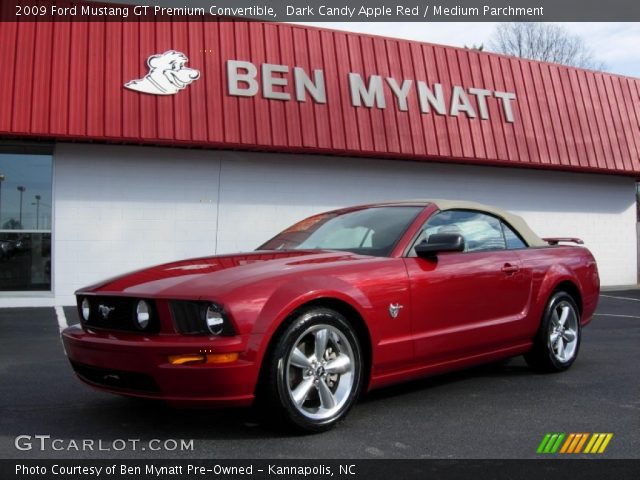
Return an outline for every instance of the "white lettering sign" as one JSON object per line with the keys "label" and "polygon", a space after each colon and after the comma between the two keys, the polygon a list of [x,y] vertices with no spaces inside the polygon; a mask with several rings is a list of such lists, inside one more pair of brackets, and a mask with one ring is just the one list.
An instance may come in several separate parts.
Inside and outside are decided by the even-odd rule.
{"label": "white lettering sign", "polygon": [[369,81],[366,87],[360,74],[354,73],[349,73],[349,79],[351,94],[351,99],[352,105],[358,107],[363,104],[369,108],[374,108],[374,102],[376,107],[382,109],[386,107],[382,79],[382,77],[375,75],[370,76]]}
{"label": "white lettering sign", "polygon": [[259,86],[256,80],[257,68],[250,62],[234,60],[229,60],[227,63],[228,89],[230,95],[239,96],[253,96],[257,94]]}
{"label": "white lettering sign", "polygon": [[[423,114],[434,113],[440,115],[457,117],[462,114],[471,119],[489,120],[490,112],[488,105],[492,98],[500,105],[505,121],[511,123],[515,122],[512,104],[516,99],[515,93],[498,91],[474,87],[467,88],[453,84],[447,93],[440,82],[430,85],[425,82],[374,75],[364,78],[360,73],[348,72],[347,79],[350,102],[353,107],[362,107],[383,109],[387,108],[387,101],[393,100],[399,110],[405,112],[409,110],[412,96],[415,96],[417,106]],[[260,66],[260,78],[258,78],[258,67],[251,62],[236,60],[227,60],[229,94],[237,96],[256,96],[261,92],[263,99],[289,101],[293,98],[299,102],[305,102],[309,96],[315,103],[326,104],[327,100],[324,72],[316,68],[311,76],[301,67],[294,67],[292,73],[289,66],[265,63]]]}

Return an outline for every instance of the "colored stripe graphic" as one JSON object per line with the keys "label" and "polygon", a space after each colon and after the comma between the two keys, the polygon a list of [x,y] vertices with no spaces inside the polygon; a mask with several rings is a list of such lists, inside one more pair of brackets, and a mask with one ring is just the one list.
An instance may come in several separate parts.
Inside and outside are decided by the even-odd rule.
{"label": "colored stripe graphic", "polygon": [[594,433],[587,446],[584,453],[589,453],[593,454],[595,453],[600,454],[604,452],[614,434],[608,433]]}
{"label": "colored stripe graphic", "polygon": [[581,450],[589,435],[588,433],[570,433],[571,441],[567,440],[560,453],[568,453],[566,454],[580,453]]}
{"label": "colored stripe graphic", "polygon": [[549,433],[547,433],[541,442],[538,447],[537,452],[539,454],[544,452],[544,449],[551,436],[551,434]]}
{"label": "colored stripe graphic", "polygon": [[581,439],[577,445],[573,453],[580,453],[589,435],[588,433],[583,433]]}
{"label": "colored stripe graphic", "polygon": [[612,433],[608,433],[607,432],[606,437],[597,453],[600,454],[604,453],[604,452],[607,447],[613,436],[613,434]]}
{"label": "colored stripe graphic", "polygon": [[[613,433],[572,433],[568,434],[562,433],[547,433],[543,438],[537,449],[537,454],[553,454],[557,453],[564,454],[578,454],[582,453],[589,454],[601,454],[605,451],[613,436]],[[586,446],[583,450],[586,442]]]}
{"label": "colored stripe graphic", "polygon": [[547,433],[538,447],[537,453],[549,454],[553,454],[557,452],[562,442],[565,437],[565,433]]}
{"label": "colored stripe graphic", "polygon": [[561,453],[563,454],[567,452],[569,447],[574,439],[576,435],[575,433],[571,433],[567,438],[567,439],[563,445],[562,448],[559,453]]}
{"label": "colored stripe graphic", "polygon": [[561,434],[559,434],[555,443],[552,448],[551,448],[549,453],[556,453],[560,447],[561,444],[563,439],[565,438],[565,434],[563,433]]}

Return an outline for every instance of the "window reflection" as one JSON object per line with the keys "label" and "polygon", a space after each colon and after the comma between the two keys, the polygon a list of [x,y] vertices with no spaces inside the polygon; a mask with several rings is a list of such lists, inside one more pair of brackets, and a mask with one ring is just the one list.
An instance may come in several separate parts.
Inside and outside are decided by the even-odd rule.
{"label": "window reflection", "polygon": [[48,155],[8,154],[0,153],[0,291],[51,290],[51,234],[52,212],[52,157]]}

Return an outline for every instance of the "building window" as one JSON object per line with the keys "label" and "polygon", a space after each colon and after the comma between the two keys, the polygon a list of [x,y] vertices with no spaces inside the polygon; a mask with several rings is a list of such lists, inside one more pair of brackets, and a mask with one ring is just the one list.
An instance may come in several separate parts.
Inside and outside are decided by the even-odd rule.
{"label": "building window", "polygon": [[51,291],[51,236],[52,214],[52,155],[0,153],[0,291]]}

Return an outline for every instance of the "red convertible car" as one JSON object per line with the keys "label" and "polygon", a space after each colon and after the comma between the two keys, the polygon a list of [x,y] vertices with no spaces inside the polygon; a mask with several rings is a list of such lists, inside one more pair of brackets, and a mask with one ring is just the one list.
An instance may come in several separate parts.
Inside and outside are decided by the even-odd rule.
{"label": "red convertible car", "polygon": [[540,239],[519,217],[498,209],[467,202],[433,200],[399,202],[352,207],[313,216],[288,228],[251,253],[197,258],[148,268],[79,290],[76,294],[81,324],[67,328],[62,334],[67,355],[78,377],[88,385],[114,393],[164,400],[172,404],[220,406],[250,404],[257,400],[268,407],[270,417],[306,431],[325,431],[345,416],[361,392],[398,382],[523,354],[531,367],[548,372],[564,371],[575,361],[580,347],[581,328],[591,320],[598,301],[599,280],[596,262],[588,249],[566,242],[581,243],[578,239]]}

